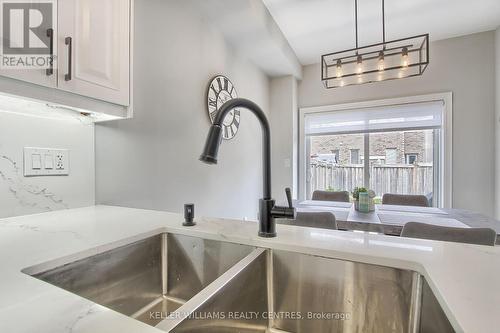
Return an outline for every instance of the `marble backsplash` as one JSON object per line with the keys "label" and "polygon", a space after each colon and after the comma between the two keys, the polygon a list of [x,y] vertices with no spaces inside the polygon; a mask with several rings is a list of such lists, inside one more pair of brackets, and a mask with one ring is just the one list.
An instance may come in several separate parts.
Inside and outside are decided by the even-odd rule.
{"label": "marble backsplash", "polygon": [[[32,214],[64,209],[86,206],[94,204],[95,179],[94,172],[94,124],[84,123],[77,119],[55,119],[17,114],[0,110],[0,218],[14,216]],[[70,176],[23,177],[23,147],[63,148],[70,150]]]}

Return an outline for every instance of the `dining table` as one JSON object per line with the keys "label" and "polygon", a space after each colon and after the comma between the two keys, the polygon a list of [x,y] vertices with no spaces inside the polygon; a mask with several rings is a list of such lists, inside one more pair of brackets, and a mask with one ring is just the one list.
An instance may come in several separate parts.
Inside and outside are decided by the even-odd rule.
{"label": "dining table", "polygon": [[404,225],[409,222],[418,222],[440,226],[466,228],[491,228],[497,232],[497,244],[500,244],[500,221],[476,212],[460,209],[451,209],[430,207],[386,205],[382,204],[376,205],[373,211],[366,213],[361,212],[355,209],[353,203],[345,202],[308,200],[301,201],[297,200],[293,202],[297,212],[330,212],[335,215],[338,229],[343,230],[382,233],[387,235],[400,236]]}

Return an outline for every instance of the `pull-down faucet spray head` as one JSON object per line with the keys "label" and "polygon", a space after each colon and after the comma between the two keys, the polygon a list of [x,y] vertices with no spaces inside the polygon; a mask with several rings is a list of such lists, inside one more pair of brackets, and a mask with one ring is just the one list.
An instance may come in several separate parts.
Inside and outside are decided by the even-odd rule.
{"label": "pull-down faucet spray head", "polygon": [[219,147],[222,139],[222,129],[220,125],[215,125],[215,124],[210,127],[203,151],[199,159],[201,161],[208,164],[217,164],[217,159]]}

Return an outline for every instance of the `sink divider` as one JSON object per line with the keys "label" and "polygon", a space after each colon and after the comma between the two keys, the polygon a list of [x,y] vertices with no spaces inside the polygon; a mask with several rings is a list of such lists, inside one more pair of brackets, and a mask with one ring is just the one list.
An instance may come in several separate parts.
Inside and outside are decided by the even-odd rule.
{"label": "sink divider", "polygon": [[163,233],[162,235],[161,233],[161,258],[162,266],[161,264],[162,270],[161,272],[162,276],[162,293],[163,295],[167,295],[168,291],[168,241],[168,235],[167,233]]}
{"label": "sink divider", "polygon": [[[268,303],[268,311],[271,315],[275,312],[274,299],[274,266],[273,261],[274,255],[272,249],[267,249],[266,266],[266,270],[267,286],[268,290],[267,294],[268,298],[267,297]],[[268,320],[268,328],[266,333],[289,333],[289,332],[277,329],[274,324],[274,316],[270,315],[267,320]]]}
{"label": "sink divider", "polygon": [[189,300],[157,325],[155,327],[164,331],[169,332],[175,328],[191,315],[207,301],[238,275],[242,271],[249,265],[262,255],[267,253],[267,258],[269,261],[269,253],[271,252],[264,248],[257,248],[233,266],[223,274]]}
{"label": "sink divider", "polygon": [[[274,270],[273,259],[273,251],[274,250],[270,249],[267,251],[267,255],[266,262],[267,268],[266,272],[267,276],[267,282],[268,294],[267,292],[268,300],[268,309],[269,313],[274,313],[274,273],[273,268]],[[268,320],[269,322],[269,327],[274,327],[274,321],[273,316],[269,316]]]}
{"label": "sink divider", "polygon": [[422,275],[416,272],[413,273],[412,288],[410,307],[410,314],[408,332],[413,333],[418,333],[420,330],[420,322],[422,303],[422,294],[423,282]]}

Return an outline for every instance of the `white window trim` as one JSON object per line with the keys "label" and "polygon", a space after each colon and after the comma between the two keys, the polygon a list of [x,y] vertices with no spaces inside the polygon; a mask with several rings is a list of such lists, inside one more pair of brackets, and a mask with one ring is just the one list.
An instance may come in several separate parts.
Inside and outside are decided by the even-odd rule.
{"label": "white window trim", "polygon": [[[397,164],[398,158],[398,152],[397,148],[386,148],[385,150],[386,158],[385,163],[388,164]],[[394,152],[396,154],[395,158],[395,162],[394,163],[390,163],[386,162],[388,161],[388,154],[387,156],[388,151]]]}
{"label": "white window trim", "polygon": [[420,156],[416,153],[409,153],[405,154],[405,162],[406,164],[410,164],[409,161],[409,157],[411,156],[415,156],[415,161],[418,161],[418,156]]}
{"label": "white window trim", "polygon": [[[359,163],[362,159],[360,155],[360,149],[350,149],[349,152],[349,160],[350,164],[355,164],[353,165],[359,164]],[[357,157],[358,163],[354,163],[352,162],[353,158],[353,151],[357,151]]]}
{"label": "white window trim", "polygon": [[453,208],[453,171],[452,167],[453,137],[452,129],[453,119],[453,92],[439,93],[377,100],[313,107],[299,108],[299,138],[298,183],[299,187],[298,192],[298,196],[300,200],[304,200],[306,195],[307,160],[306,155],[308,149],[305,134],[305,116],[309,114],[325,112],[345,111],[355,109],[377,107],[426,102],[442,101],[444,105],[443,123],[441,128],[443,141],[443,148],[440,152],[443,165],[440,176],[441,186],[441,201],[443,208]]}

